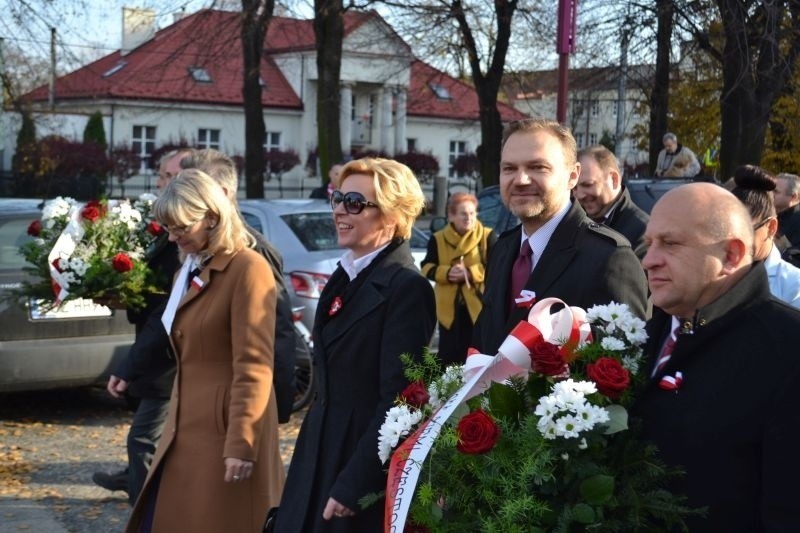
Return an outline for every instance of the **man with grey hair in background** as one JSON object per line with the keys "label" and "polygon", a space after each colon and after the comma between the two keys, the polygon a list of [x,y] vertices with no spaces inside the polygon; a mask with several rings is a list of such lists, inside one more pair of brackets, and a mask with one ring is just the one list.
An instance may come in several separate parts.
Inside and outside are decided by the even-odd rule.
{"label": "man with grey hair in background", "polygon": [[662,139],[664,148],[659,153],[655,172],[655,176],[661,177],[678,178],[690,178],[699,174],[701,169],[700,165],[695,154],[688,148],[678,143],[677,136],[673,133],[667,132]]}
{"label": "man with grey hair in background", "polygon": [[617,159],[609,149],[601,145],[596,145],[581,149],[578,153],[578,160],[580,164],[580,172],[577,184],[572,193],[593,221],[604,224],[620,233],[628,239],[637,256],[641,259],[646,251],[644,244],[644,234],[649,216],[633,202],[629,192],[623,183]]}
{"label": "man with grey hair in background", "polygon": [[794,248],[800,246],[800,176],[788,173],[781,173],[776,176],[776,187],[774,191],[774,202],[776,210],[778,213],[778,236],[785,236]]}

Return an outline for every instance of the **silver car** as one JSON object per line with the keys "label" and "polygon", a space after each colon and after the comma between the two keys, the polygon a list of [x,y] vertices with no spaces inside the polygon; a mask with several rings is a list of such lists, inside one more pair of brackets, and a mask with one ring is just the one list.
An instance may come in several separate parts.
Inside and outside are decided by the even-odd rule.
{"label": "silver car", "polygon": [[[338,238],[330,204],[327,200],[309,199],[282,199],[278,200],[248,199],[239,202],[241,212],[247,223],[262,233],[282,254],[284,262],[284,272],[293,307],[303,307],[303,322],[309,330],[313,330],[313,322],[320,294],[345,250],[338,245]],[[410,244],[418,267],[425,255],[428,236],[415,227]]]}
{"label": "silver car", "polygon": [[37,390],[48,388],[85,385],[104,382],[119,359],[125,356],[134,339],[134,326],[129,323],[124,312],[115,311],[87,300],[76,300],[65,303],[61,308],[53,310],[30,298],[21,305],[8,301],[12,291],[19,288],[26,275],[22,269],[26,262],[18,250],[20,246],[31,239],[27,233],[28,225],[41,216],[40,200],[0,199],[0,392]]}

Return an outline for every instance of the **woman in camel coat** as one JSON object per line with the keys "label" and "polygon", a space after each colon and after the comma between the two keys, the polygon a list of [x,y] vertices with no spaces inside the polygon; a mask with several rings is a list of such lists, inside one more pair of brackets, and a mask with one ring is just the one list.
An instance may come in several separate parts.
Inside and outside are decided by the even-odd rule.
{"label": "woman in camel coat", "polygon": [[169,334],[179,365],[165,428],[142,494],[136,502],[126,531],[260,532],[268,509],[278,504],[285,475],[278,448],[277,413],[272,383],[274,326],[276,291],[272,271],[262,256],[249,248],[251,238],[221,188],[208,175],[196,170],[185,170],[169,184],[153,207],[155,216],[169,232],[184,257],[184,265],[177,275],[162,321]]}

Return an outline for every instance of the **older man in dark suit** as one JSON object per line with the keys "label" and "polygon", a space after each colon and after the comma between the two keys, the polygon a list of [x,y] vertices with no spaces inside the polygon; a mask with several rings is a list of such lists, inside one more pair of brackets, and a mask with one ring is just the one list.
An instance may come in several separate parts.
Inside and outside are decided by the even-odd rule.
{"label": "older man in dark suit", "polygon": [[622,177],[617,160],[614,154],[604,146],[598,145],[584,148],[578,152],[578,160],[580,164],[580,173],[574,195],[591,219],[598,223],[602,223],[624,235],[628,239],[638,258],[643,257],[646,250],[644,246],[644,233],[649,216],[633,202],[627,189],[622,182]]}
{"label": "older man in dark suit", "polygon": [[691,507],[707,507],[707,517],[692,517],[688,524],[692,531],[750,532],[755,531],[795,531],[800,523],[799,491],[800,463],[795,455],[800,437],[800,413],[795,392],[800,388],[800,366],[796,357],[800,339],[800,311],[772,298],[764,265],[752,260],[754,236],[750,214],[732,194],[711,183],[694,183],[671,190],[656,203],[645,235],[649,248],[643,260],[656,310],[647,325],[650,380],[641,392],[634,414],[643,417],[646,437],[657,444],[665,463],[685,468],[686,476],[675,483],[674,489],[687,495]]}
{"label": "older man in dark suit", "polygon": [[520,218],[522,224],[500,236],[489,258],[482,312],[478,319],[473,338],[474,346],[485,353],[494,353],[514,325],[525,318],[533,299],[557,297],[569,304],[585,308],[614,301],[629,304],[633,313],[645,318],[647,306],[647,291],[644,273],[627,240],[615,231],[590,220],[577,202],[571,201],[570,192],[577,182],[580,169],[575,141],[569,130],[556,122],[543,120],[526,120],[511,123],[504,134],[500,174],[501,198],[511,212]]}

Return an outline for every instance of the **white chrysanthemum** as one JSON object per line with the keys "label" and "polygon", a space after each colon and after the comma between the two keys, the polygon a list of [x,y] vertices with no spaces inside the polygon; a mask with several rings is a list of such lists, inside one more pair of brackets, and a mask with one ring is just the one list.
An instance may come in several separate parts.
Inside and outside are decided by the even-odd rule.
{"label": "white chrysanthemum", "polygon": [[641,325],[638,324],[629,328],[625,330],[625,335],[629,343],[635,345],[639,345],[644,344],[647,340],[648,336],[644,328],[644,322],[639,321]]}
{"label": "white chrysanthemum", "polygon": [[137,201],[142,203],[145,204],[152,204],[157,198],[156,194],[148,193],[147,192],[140,195],[139,196]]}
{"label": "white chrysanthemum", "polygon": [[42,238],[41,237],[37,237],[33,239],[34,244],[39,247],[40,247],[44,246],[46,241]]}
{"label": "white chrysanthemum", "polygon": [[73,272],[79,277],[83,277],[88,267],[88,265],[80,258],[74,257],[69,260],[69,269]]}
{"label": "white chrysanthemum", "polygon": [[601,341],[601,345],[603,349],[610,351],[624,351],[626,348],[626,344],[621,340],[614,337],[604,337]]}
{"label": "white chrysanthemum", "polygon": [[569,439],[570,438],[575,438],[579,437],[579,432],[583,424],[578,422],[574,416],[569,414],[566,414],[555,421],[556,430],[556,434],[561,437]]}
{"label": "white chrysanthemum", "polygon": [[409,408],[407,405],[399,405],[391,408],[387,413],[384,421],[379,431],[378,444],[378,454],[382,463],[386,462],[391,455],[392,450],[398,445],[400,438],[408,435],[413,427],[421,421],[422,417],[422,412],[416,409]]}
{"label": "white chrysanthemum", "polygon": [[[59,197],[45,203],[42,210],[42,220],[46,222],[52,222],[53,218],[67,216],[75,202],[72,198],[59,196]],[[52,228],[52,223],[47,226]]]}
{"label": "white chrysanthemum", "polygon": [[588,444],[585,438],[582,438],[578,446],[579,449],[583,450],[588,448]]}
{"label": "white chrysanthemum", "polygon": [[446,402],[450,395],[454,393],[464,382],[463,365],[451,365],[447,367],[442,375],[428,386],[429,402],[433,409],[437,409]]}

